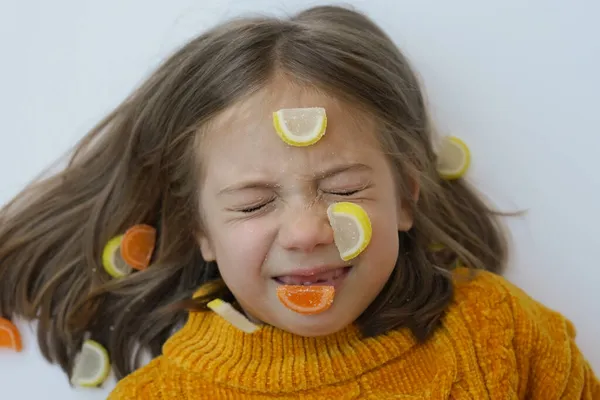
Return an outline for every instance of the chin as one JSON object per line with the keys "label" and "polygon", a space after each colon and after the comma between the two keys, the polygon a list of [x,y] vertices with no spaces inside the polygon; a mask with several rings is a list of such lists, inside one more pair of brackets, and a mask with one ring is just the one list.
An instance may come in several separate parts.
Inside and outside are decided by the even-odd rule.
{"label": "chin", "polygon": [[[262,308],[261,312],[246,311],[246,315],[255,323],[263,323],[299,336],[308,337],[314,337],[332,335],[346,328],[354,322],[360,314],[357,309],[353,312],[344,304],[334,303],[331,308],[320,314],[308,315],[303,315],[290,310],[280,304],[270,305]],[[242,306],[245,311],[249,309]]]}
{"label": "chin", "polygon": [[314,337],[331,335],[342,330],[352,323],[353,319],[347,320],[326,312],[318,315],[304,315],[296,314],[282,318],[274,326],[297,335],[307,337]]}

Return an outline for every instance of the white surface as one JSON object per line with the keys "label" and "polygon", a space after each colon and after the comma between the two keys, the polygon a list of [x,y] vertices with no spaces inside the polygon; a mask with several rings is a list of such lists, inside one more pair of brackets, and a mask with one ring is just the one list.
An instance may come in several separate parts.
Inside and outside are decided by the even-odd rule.
{"label": "white surface", "polygon": [[[595,18],[600,14],[599,1],[506,0],[491,2],[457,0],[450,2],[440,0],[388,1],[373,0],[349,2],[365,8],[390,34],[414,62],[426,85],[436,120],[443,131],[457,134],[469,143],[475,158],[470,177],[503,208],[529,209],[527,217],[510,221],[515,244],[513,261],[508,277],[541,301],[569,316],[579,329],[578,343],[600,373],[600,349],[595,339],[600,336],[600,266],[595,252],[600,246],[598,227],[600,220],[600,164],[598,160],[600,115],[597,109],[600,90],[600,26]],[[310,1],[220,1],[220,6],[207,6],[205,1],[107,0],[102,2],[22,0],[0,2],[0,46],[3,55],[0,70],[0,113],[2,120],[0,155],[0,202],[4,203],[43,168],[50,164],[123,98],[174,46],[225,17],[236,15],[241,11],[292,12],[300,5],[318,4]],[[113,382],[104,390],[72,390],[58,368],[43,362],[29,329],[22,326],[26,350],[18,355],[0,351],[1,398],[23,398],[104,399]]]}

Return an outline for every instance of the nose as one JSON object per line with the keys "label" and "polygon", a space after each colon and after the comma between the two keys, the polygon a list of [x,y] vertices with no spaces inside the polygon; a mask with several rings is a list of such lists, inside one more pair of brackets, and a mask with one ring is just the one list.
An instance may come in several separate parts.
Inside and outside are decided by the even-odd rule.
{"label": "nose", "polygon": [[328,220],[326,210],[322,205],[314,204],[308,207],[299,207],[288,210],[279,230],[279,241],[281,246],[287,250],[310,252],[321,246],[333,244],[334,240],[333,230]]}

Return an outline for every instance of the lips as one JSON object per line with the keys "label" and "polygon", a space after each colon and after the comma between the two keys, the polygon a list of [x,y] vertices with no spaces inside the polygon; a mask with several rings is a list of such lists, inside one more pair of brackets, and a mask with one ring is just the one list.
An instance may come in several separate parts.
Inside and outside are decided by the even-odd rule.
{"label": "lips", "polygon": [[311,273],[301,273],[294,275],[286,275],[278,276],[274,278],[278,283],[288,285],[303,285],[307,286],[314,285],[332,285],[337,281],[344,277],[347,274],[351,267],[341,267],[339,268],[331,269],[319,272]]}

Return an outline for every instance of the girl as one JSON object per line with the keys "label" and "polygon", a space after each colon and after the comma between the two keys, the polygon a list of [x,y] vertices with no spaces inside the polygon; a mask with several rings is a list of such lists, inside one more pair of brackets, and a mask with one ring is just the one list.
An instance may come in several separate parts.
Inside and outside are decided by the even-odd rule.
{"label": "girl", "polygon": [[[591,399],[600,397],[600,385],[575,344],[572,324],[498,276],[505,262],[505,239],[492,212],[462,179],[444,180],[437,174],[433,130],[415,74],[391,40],[363,14],[336,7],[315,7],[286,20],[263,18],[235,20],[217,27],[191,41],[169,58],[146,82],[82,140],[65,170],[30,186],[2,210],[0,230],[0,314],[7,318],[17,315],[39,320],[39,343],[45,356],[70,374],[74,360],[87,334],[108,348],[119,382],[110,399],[259,399],[266,398],[347,399],[419,398],[438,399]],[[102,251],[108,240],[138,223],[156,227],[157,241],[150,267],[116,280],[102,268]],[[360,205],[368,213],[373,235],[367,249],[348,263],[340,257],[326,210],[338,201]],[[280,109],[322,107],[327,113],[326,135],[313,146],[289,146],[273,132],[272,113]],[[304,280],[309,284],[322,280],[335,287],[335,299],[326,312],[308,316],[288,310],[278,299],[277,288]],[[260,329],[246,334],[206,307],[216,298],[232,303]],[[140,349],[149,349],[156,358],[138,369]],[[444,243],[441,257],[429,244]]]}

